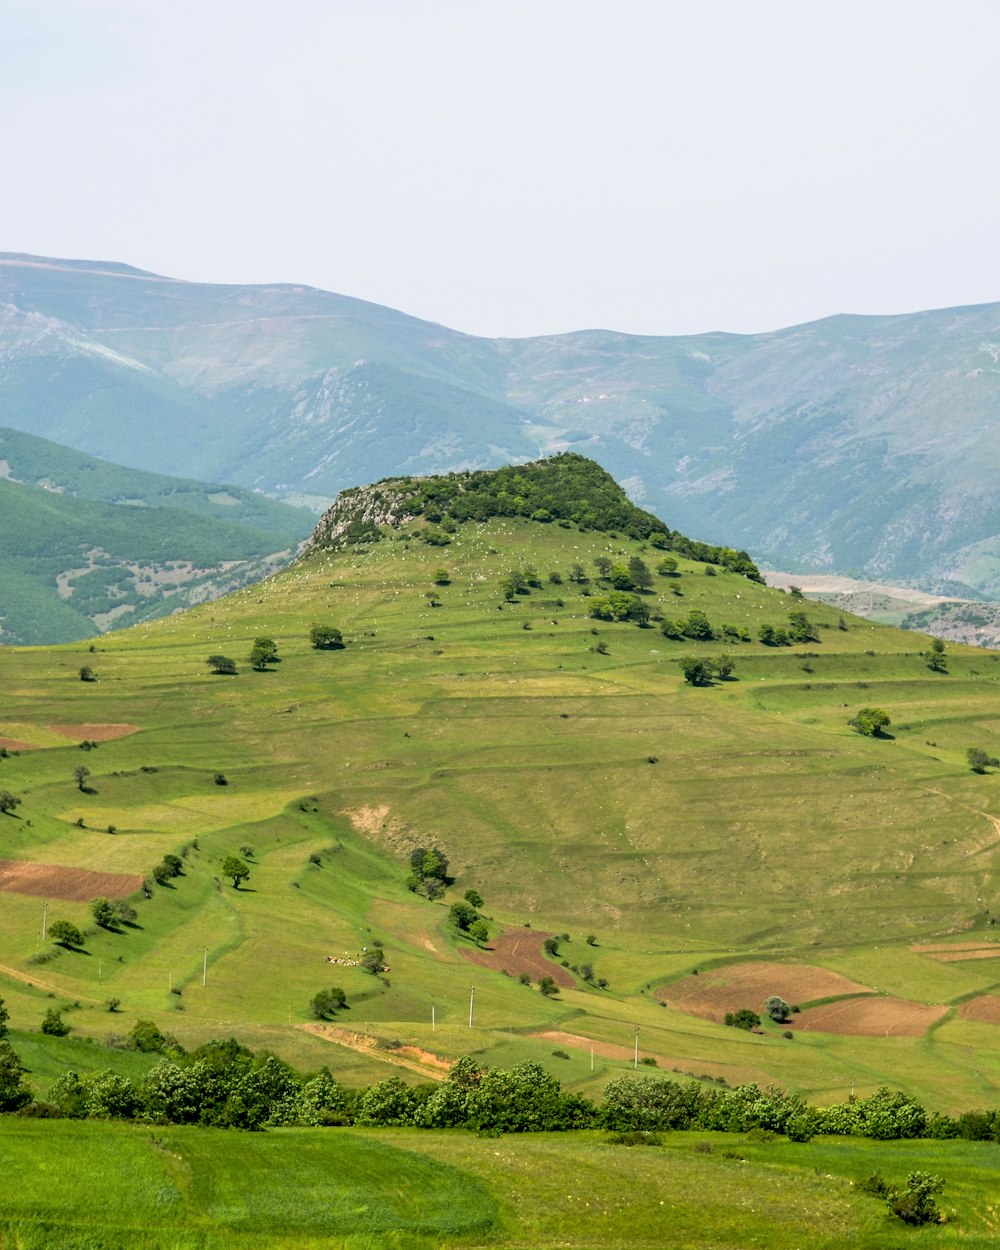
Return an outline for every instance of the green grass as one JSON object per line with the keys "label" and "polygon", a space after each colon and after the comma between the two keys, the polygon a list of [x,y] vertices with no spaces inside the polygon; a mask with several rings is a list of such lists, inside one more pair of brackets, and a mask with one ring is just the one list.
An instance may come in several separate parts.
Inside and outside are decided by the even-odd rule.
{"label": "green grass", "polygon": [[[4,893],[0,940],[0,989],[18,1029],[32,1031],[51,1002],[81,1002],[67,1017],[79,1038],[151,1018],[188,1045],[228,1032],[310,1069],[328,1063],[342,1080],[367,1082],[391,1071],[392,1052],[337,1045],[309,1030],[308,1000],[327,984],[343,985],[350,1005],[337,1023],[354,1033],[421,1046],[448,1058],[473,1050],[493,1063],[534,1057],[572,1086],[592,1092],[630,1060],[598,1057],[592,1075],[585,1041],[560,1061],[546,1030],[630,1047],[635,1024],[662,1069],[782,1083],[824,1100],[888,1081],[952,1110],[992,1100],[1000,1067],[982,1043],[993,1027],[950,1018],[923,1038],[749,1035],[658,1005],[652,990],[713,961],[747,957],[817,963],[899,996],[948,1005],[1000,989],[1000,962],[937,963],[908,949],[919,941],[991,935],[986,913],[996,898],[997,778],[969,774],[963,753],[970,744],[1000,755],[996,655],[950,645],[947,675],[927,672],[919,636],[840,615],[821,604],[805,604],[821,641],[790,647],[668,641],[656,630],[592,621],[578,586],[548,584],[500,610],[499,577],[529,561],[546,577],[599,554],[658,556],[634,541],[550,525],[498,520],[460,527],[443,549],[409,536],[311,560],[230,598],[79,647],[0,650],[1,734],[40,746],[0,761],[0,784],[25,800],[14,816],[0,817],[0,856],[148,876],[164,852],[188,849],[184,876],[137,903],[140,926],[115,935],[91,928],[85,953],[33,964],[43,900]],[[475,886],[496,929],[507,923],[572,935],[560,957],[592,964],[610,990],[570,989],[551,1002],[499,972],[469,965],[446,921],[448,902]],[[671,617],[700,606],[715,624],[783,623],[794,602],[742,578],[681,559],[679,578],[658,578],[650,600]],[[434,843],[447,850],[456,884],[434,905],[405,890],[408,851]],[[675,660],[689,651],[710,655],[734,653],[737,680],[700,690],[684,686]],[[85,753],[49,725],[133,724],[139,731]],[[324,959],[357,952],[375,936],[384,941],[391,972],[384,981]],[[846,723],[866,703],[887,708],[893,739],[862,739]],[[222,858],[246,844],[254,848],[250,888],[237,891],[219,877]],[[315,621],[338,624],[349,644],[342,652],[314,652],[307,633]],[[245,662],[256,634],[275,637],[282,662],[255,674]],[[212,677],[204,659],[216,651],[238,659],[239,677]],[[49,915],[89,924],[87,904],[50,902]],[[441,564],[452,577],[433,609],[424,596]],[[76,789],[71,769],[85,761],[91,794]],[[476,984],[475,1027],[467,1027],[470,985]],[[96,684],[76,679],[81,662],[96,669]],[[115,1020],[103,1007],[110,995],[123,1001]]]}
{"label": "green grass", "polygon": [[[629,1148],[611,1144],[603,1133],[539,1134],[482,1139],[468,1133],[409,1130],[276,1130],[266,1134],[5,1118],[0,1124],[4,1185],[0,1201],[0,1247],[27,1250],[192,1250],[314,1248],[422,1250],[494,1246],[517,1250],[552,1250],[567,1246],[608,1250],[721,1250],[725,1247],[814,1246],[822,1250],[853,1244],[880,1250],[907,1244],[985,1250],[995,1244],[999,1198],[995,1144],[958,1142],[878,1142],[824,1137],[805,1144],[705,1133],[665,1134],[659,1147]],[[946,1186],[938,1202],[949,1222],[922,1230],[910,1230],[888,1215],[882,1202],[858,1192],[854,1184],[877,1171],[896,1184],[918,1168],[942,1176]]]}

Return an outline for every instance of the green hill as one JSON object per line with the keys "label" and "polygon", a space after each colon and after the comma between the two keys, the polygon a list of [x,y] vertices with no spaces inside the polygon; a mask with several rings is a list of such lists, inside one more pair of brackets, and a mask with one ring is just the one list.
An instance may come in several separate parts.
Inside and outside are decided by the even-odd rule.
{"label": "green hill", "polygon": [[[952,645],[934,672],[921,636],[860,620],[762,586],[729,548],[705,549],[618,498],[614,529],[570,519],[583,481],[602,482],[598,468],[572,456],[479,479],[377,484],[339,499],[308,556],[284,573],[213,603],[80,646],[3,650],[0,785],[23,802],[0,820],[0,987],[16,1029],[34,1031],[55,998],[78,1036],[125,1032],[137,1018],[153,1019],[187,1045],[228,1032],[310,1069],[325,1063],[349,1083],[396,1072],[408,1080],[436,1078],[450,1058],[473,1051],[496,1065],[534,1058],[579,1090],[594,1091],[638,1054],[669,1070],[728,1081],[780,1082],[822,1103],[891,1082],[949,1110],[995,1101],[1000,967],[994,925],[997,776],[969,771],[967,747],[998,755],[996,654]],[[91,923],[87,900],[112,888],[89,871],[118,874],[135,894],[138,926],[110,932]],[[756,1034],[725,1026],[724,1015],[777,994],[802,1010]],[[471,889],[482,895],[489,936],[482,947],[451,924],[448,907]],[[445,854],[451,881],[439,897],[412,878],[411,855],[422,847]],[[45,901],[48,924],[64,918],[89,930],[84,954],[38,941]],[[350,1005],[327,1025],[312,1019],[309,1000],[328,985],[342,986]],[[728,679],[689,685],[680,661],[733,658]],[[867,738],[849,726],[863,707],[884,708],[892,721],[884,735]],[[166,852],[179,856],[183,874],[138,891]],[[254,670],[247,660],[258,636],[275,640],[279,659]],[[249,882],[236,891],[221,868],[234,853],[250,864]],[[342,649],[313,648],[313,625],[341,629]],[[475,494],[492,501],[485,520],[458,519]],[[215,675],[206,659],[231,656],[239,675]],[[358,965],[379,940],[381,975]],[[554,998],[537,992],[544,974],[560,984]],[[414,511],[391,507],[406,491]]]}
{"label": "green hill", "polygon": [[126,469],[14,431],[0,430],[0,579],[0,641],[9,644],[58,642],[91,637],[95,632],[161,616],[193,603],[201,602],[258,579],[290,559],[313,522],[308,514],[240,489],[164,477]]}

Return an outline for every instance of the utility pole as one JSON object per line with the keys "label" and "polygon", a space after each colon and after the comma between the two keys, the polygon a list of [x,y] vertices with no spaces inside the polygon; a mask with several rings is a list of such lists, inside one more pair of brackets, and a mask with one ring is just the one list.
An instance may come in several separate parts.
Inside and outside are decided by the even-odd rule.
{"label": "utility pole", "polygon": [[431,1007],[432,1021],[432,1032],[436,1031],[436,1011],[435,1006],[433,1003]]}
{"label": "utility pole", "polygon": [[48,904],[46,900],[43,904],[42,942],[46,941],[47,929],[47,918]]}
{"label": "utility pole", "polygon": [[594,1070],[594,1049],[593,1044],[590,1049],[590,1068],[593,1073]]}
{"label": "utility pole", "polygon": [[635,1026],[635,1039],[634,1062],[634,1069],[637,1070],[638,1062],[639,1035],[640,1027],[637,1023]]}
{"label": "utility pole", "polygon": [[474,1003],[474,998],[475,988],[473,985],[470,989],[470,997],[469,1020],[469,1027],[473,1027]]}
{"label": "utility pole", "polygon": [[203,977],[202,981],[203,987],[207,985],[207,948],[205,946],[203,956]]}

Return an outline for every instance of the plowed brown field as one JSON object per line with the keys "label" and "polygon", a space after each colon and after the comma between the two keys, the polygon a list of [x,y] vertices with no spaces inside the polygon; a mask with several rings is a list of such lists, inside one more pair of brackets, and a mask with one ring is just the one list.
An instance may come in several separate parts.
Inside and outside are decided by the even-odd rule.
{"label": "plowed brown field", "polygon": [[508,972],[517,977],[526,972],[534,981],[548,975],[561,987],[572,988],[575,984],[573,976],[565,969],[545,955],[542,948],[545,938],[553,935],[543,931],[524,929],[510,929],[490,941],[488,948],[477,950],[464,947],[460,951],[468,961],[485,967]]}
{"label": "plowed brown field", "polygon": [[946,1006],[926,1004],[889,997],[863,997],[826,1004],[806,1011],[794,1018],[794,1027],[799,1030],[859,1036],[920,1036],[949,1010]]}
{"label": "plowed brown field", "polygon": [[39,749],[38,744],[30,743],[16,739],[5,737],[0,737],[0,747],[10,751],[25,751]]}
{"label": "plowed brown field", "polygon": [[141,888],[143,877],[136,875],[107,873],[32,862],[0,859],[0,891],[68,901],[90,901],[96,897],[123,898]]}
{"label": "plowed brown field", "polygon": [[959,1018],[966,1019],[996,1025],[1000,1024],[1000,996],[994,995],[983,995],[961,1004],[958,1009]]}
{"label": "plowed brown field", "polygon": [[672,1007],[690,1014],[721,1022],[727,1013],[749,1008],[761,1014],[767,997],[778,995],[793,1005],[835,996],[874,993],[870,988],[837,973],[812,965],[775,963],[762,961],[727,965],[658,989],[655,996]]}

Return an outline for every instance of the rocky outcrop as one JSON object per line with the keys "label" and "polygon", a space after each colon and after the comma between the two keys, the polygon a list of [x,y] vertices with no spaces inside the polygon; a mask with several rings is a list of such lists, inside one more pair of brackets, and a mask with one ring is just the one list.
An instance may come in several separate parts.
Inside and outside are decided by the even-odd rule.
{"label": "rocky outcrop", "polygon": [[399,528],[420,514],[415,507],[412,491],[406,491],[392,481],[341,491],[318,523],[303,553],[304,557],[318,549],[339,546],[346,542],[376,539],[378,530],[383,527]]}

